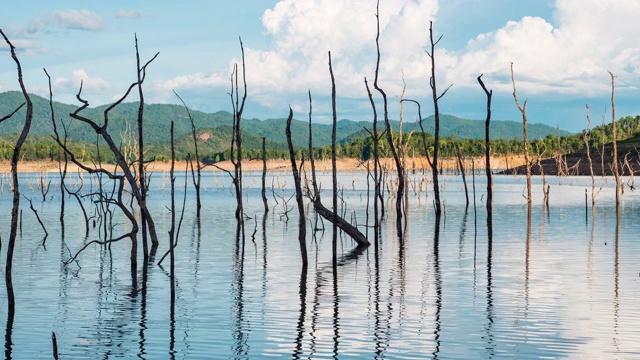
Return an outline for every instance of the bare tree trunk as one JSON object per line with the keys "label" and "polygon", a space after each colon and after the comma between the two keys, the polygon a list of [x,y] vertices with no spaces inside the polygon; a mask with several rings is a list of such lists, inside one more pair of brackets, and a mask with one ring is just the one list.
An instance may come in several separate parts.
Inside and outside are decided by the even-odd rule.
{"label": "bare tree trunk", "polygon": [[[242,180],[242,151],[241,120],[247,95],[246,72],[244,50],[242,41],[240,37],[240,44],[242,56],[243,85],[244,93],[240,102],[238,79],[238,69],[236,63],[231,79],[231,99],[234,112],[233,130],[231,152],[231,161],[234,166],[234,176],[233,181],[236,193],[237,205],[235,216],[238,221],[242,224],[244,223],[244,217],[242,193],[243,189]],[[234,141],[235,143],[235,160],[234,157]],[[235,84],[233,78],[235,74]],[[244,238],[244,230],[243,233],[243,240]]]}
{"label": "bare tree trunk", "polygon": [[337,186],[336,145],[337,112],[336,107],[336,95],[335,80],[332,68],[331,53],[329,50],[328,54],[329,60],[329,68],[332,86],[332,135],[331,139],[332,165],[332,185],[333,191],[332,195],[333,213],[333,223],[332,246],[333,262],[335,267],[337,259],[337,221],[338,213],[337,196],[338,190]]}
{"label": "bare tree trunk", "polygon": [[588,123],[583,135],[583,139],[585,144],[587,156],[589,163],[589,168],[590,172],[592,189],[591,194],[591,206],[593,207],[595,204],[595,199],[596,195],[595,188],[595,181],[592,158],[590,151],[590,127],[591,123],[590,116],[590,110],[589,105],[586,105],[586,115]]}
{"label": "bare tree trunk", "polygon": [[439,129],[440,123],[440,118],[438,102],[446,93],[452,85],[450,85],[438,96],[437,90],[435,72],[435,47],[442,38],[442,34],[438,39],[434,41],[433,32],[432,21],[430,21],[429,34],[431,51],[427,53],[431,60],[431,69],[430,86],[432,90],[432,95],[434,107],[434,118],[435,122],[434,139],[434,146],[432,166],[433,184],[435,200],[436,215],[439,216],[441,213],[441,208],[440,193],[438,175],[439,170],[438,165],[439,148],[440,146],[439,139],[440,133]]}
{"label": "bare tree trunk", "polygon": [[174,133],[174,123],[172,120],[170,129],[171,143],[171,164],[170,173],[171,195],[171,226],[169,232],[169,238],[170,242],[169,246],[170,256],[170,283],[171,305],[172,310],[175,304],[175,267],[174,250],[176,239],[175,240],[176,231],[175,200],[175,178],[174,174],[175,158]]}
{"label": "bare tree trunk", "polygon": [[261,193],[265,211],[265,215],[269,211],[268,202],[266,196],[266,177],[267,171],[266,148],[266,138],[262,136],[262,157],[263,163],[262,180],[262,184]]}
{"label": "bare tree trunk", "polygon": [[[487,114],[485,122],[485,171],[487,178],[487,200],[486,205],[489,216],[491,215],[492,211],[492,196],[493,188],[492,175],[492,171],[490,161],[490,130],[491,110],[491,106],[492,90],[488,91],[486,87],[481,78],[482,74],[477,78],[480,85],[485,93],[487,97]],[[490,222],[490,218],[488,221]]]}
{"label": "bare tree trunk", "polygon": [[309,155],[309,159],[311,164],[312,176],[313,197],[311,198],[315,201],[316,200],[320,201],[320,194],[317,182],[316,176],[316,172],[314,158],[312,144],[312,99],[310,89],[308,93],[309,99]]}
{"label": "bare tree trunk", "polygon": [[[138,177],[140,189],[140,198],[142,202],[141,207],[146,207],[146,191],[147,193],[146,182],[144,152],[143,120],[144,108],[144,97],[142,87],[143,71],[140,66],[140,58],[138,48],[137,36],[135,37],[136,57],[137,84],[139,96],[139,103],[137,124],[138,126]],[[141,216],[141,227],[142,233],[143,253],[146,264],[148,257],[147,228],[147,220],[145,216]]]}
{"label": "bare tree trunk", "polygon": [[466,208],[468,208],[469,204],[469,200],[468,189],[466,181],[466,177],[464,165],[462,160],[462,156],[459,148],[455,143],[454,145],[456,153],[459,169],[461,173],[462,178],[465,191],[466,203]]}
{"label": "bare tree trunk", "polygon": [[[17,56],[13,45],[1,29],[0,32],[10,49],[11,56],[16,64],[17,68],[18,81],[27,106],[25,120],[22,130],[15,144],[11,162],[11,169],[13,193],[13,198],[11,215],[10,234],[8,241],[6,264],[5,265],[5,282],[7,294],[8,315],[12,320],[15,310],[15,298],[12,283],[12,263],[18,227],[18,218],[20,203],[19,181],[17,169],[22,146],[29,132],[33,115],[33,106],[29,95],[24,84],[21,64]],[[25,104],[21,104],[20,107],[10,114],[0,119],[1,122],[9,118],[17,112]]]}
{"label": "bare tree trunk", "polygon": [[527,203],[531,205],[531,164],[529,158],[528,144],[527,129],[527,122],[526,111],[527,99],[524,103],[522,107],[521,107],[517,97],[516,90],[513,68],[513,63],[511,63],[511,75],[513,87],[513,95],[517,108],[521,112],[523,121],[523,140],[525,163],[526,168],[527,190]]}
{"label": "bare tree trunk", "polygon": [[380,192],[379,159],[379,138],[377,128],[377,117],[378,119],[377,110],[367,81],[365,77],[364,81],[373,112],[373,126],[371,135],[373,139],[373,152],[374,174],[373,178],[374,182],[374,228],[374,240],[376,255],[378,250],[379,230],[379,196]]}
{"label": "bare tree trunk", "polygon": [[296,194],[296,198],[299,214],[299,242],[302,260],[303,272],[306,272],[308,261],[306,245],[306,220],[304,210],[304,205],[302,195],[302,191],[300,183],[300,177],[295,157],[295,153],[293,147],[291,137],[291,122],[293,118],[293,113],[291,107],[286,126],[286,135],[294,182]]}
{"label": "bare tree trunk", "polygon": [[196,171],[194,175],[193,165],[191,169],[194,187],[196,192],[196,209],[197,217],[200,218],[201,202],[200,192],[201,182],[201,172],[202,168],[200,160],[198,145],[197,140],[197,135],[195,125],[189,109],[183,99],[174,91],[174,94],[179,98],[183,105],[186,111],[191,124],[192,136],[194,144],[194,149],[196,164]]}
{"label": "bare tree trunk", "polygon": [[616,212],[619,212],[621,186],[620,181],[620,176],[618,166],[617,139],[616,117],[615,112],[615,101],[614,97],[615,91],[615,77],[612,72],[609,72],[611,79],[611,88],[612,120],[612,134],[613,138],[612,140],[613,150],[612,169],[613,173],[616,183],[616,194],[615,198],[616,204]]}
{"label": "bare tree trunk", "polygon": [[[348,235],[354,239],[359,246],[369,246],[370,244],[367,239],[357,228],[346,221],[344,219],[325,207],[322,203],[316,177],[314,156],[311,150],[309,157],[311,162],[313,194],[311,197],[315,212],[325,219],[335,224]],[[309,149],[312,149],[312,133],[311,128],[312,110],[311,94],[309,90],[309,100],[310,104],[309,113]]]}
{"label": "bare tree trunk", "polygon": [[380,35],[379,14],[379,0],[376,10],[377,29],[376,40],[377,57],[374,83],[374,87],[381,95],[383,99],[384,119],[388,144],[392,153],[396,166],[396,170],[398,178],[398,186],[396,196],[396,226],[399,237],[403,236],[402,229],[403,213],[402,202],[404,195],[405,185],[403,164],[400,159],[393,139],[391,126],[389,122],[387,95],[378,85],[380,58],[380,52],[379,39]]}

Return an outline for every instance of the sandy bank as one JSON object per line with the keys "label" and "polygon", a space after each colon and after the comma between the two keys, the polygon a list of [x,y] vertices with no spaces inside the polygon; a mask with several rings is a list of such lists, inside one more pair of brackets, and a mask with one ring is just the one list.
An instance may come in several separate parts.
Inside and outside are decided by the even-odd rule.
{"label": "sandy bank", "polygon": [[[50,161],[23,161],[18,164],[18,171],[22,173],[57,173],[59,169],[59,163]],[[510,157],[495,158],[491,159],[492,168],[497,169],[511,168],[525,164],[522,156],[508,156]],[[366,164],[356,159],[346,158],[337,160],[337,167],[339,171],[366,170]],[[407,170],[418,170],[430,168],[425,158],[406,158],[406,164]],[[290,160],[281,159],[267,161],[267,170],[290,170]],[[243,171],[261,171],[263,167],[262,160],[247,160],[242,163]],[[216,163],[216,166],[206,166],[202,171],[222,171],[219,169],[231,170],[234,166],[228,161]],[[170,163],[157,162],[148,164],[147,171],[170,171]],[[484,168],[484,157],[465,158],[465,167],[470,169],[474,161],[476,168]],[[316,170],[323,171],[331,170],[331,160],[316,160]],[[456,159],[440,159],[441,168],[452,169],[458,168]],[[10,173],[10,161],[1,161],[0,166],[0,173],[5,174]],[[393,159],[386,158],[381,160],[382,164],[390,169],[395,168]],[[181,161],[175,164],[176,171],[184,171],[187,162]],[[72,164],[68,164],[68,172],[76,172],[80,169]],[[108,165],[104,168],[112,170],[114,165]],[[309,167],[307,162],[304,167]]]}

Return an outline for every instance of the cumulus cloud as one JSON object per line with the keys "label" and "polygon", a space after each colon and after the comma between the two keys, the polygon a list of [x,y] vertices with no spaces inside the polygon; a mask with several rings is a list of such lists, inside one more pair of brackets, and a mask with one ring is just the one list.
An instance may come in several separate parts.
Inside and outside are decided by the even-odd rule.
{"label": "cumulus cloud", "polygon": [[507,91],[511,88],[509,66],[513,61],[518,87],[533,93],[547,92],[574,95],[597,95],[609,90],[607,69],[615,73],[623,84],[640,81],[640,39],[636,36],[640,28],[640,23],[634,20],[640,17],[640,3],[633,1],[602,2],[597,0],[585,1],[557,0],[553,14],[554,24],[537,17],[525,17],[517,21],[510,21],[501,28],[489,33],[481,34],[469,42],[464,52],[456,55],[457,65],[447,72],[447,79],[463,86],[476,86],[475,77],[481,73],[488,74],[501,90]]}
{"label": "cumulus cloud", "polygon": [[[611,90],[607,69],[617,75],[616,88],[623,91],[640,83],[640,36],[640,1],[622,0],[616,2],[557,0],[554,5],[552,19],[528,16],[506,22],[501,27],[470,39],[466,47],[457,51],[447,50],[446,36],[436,49],[437,80],[440,88],[453,84],[452,92],[478,87],[476,77],[483,73],[485,83],[497,92],[511,93],[510,63],[513,62],[518,89],[524,97],[530,94],[566,95],[575,97],[600,96]],[[266,51],[245,47],[247,75],[252,96],[263,105],[286,102],[296,94],[304,94],[309,88],[316,94],[327,94],[330,90],[327,51],[331,51],[339,96],[356,99],[366,98],[363,79],[373,80],[375,65],[375,41],[376,29],[375,4],[366,0],[283,0],[263,13],[262,22],[271,45]],[[422,96],[429,93],[430,60],[425,51],[429,45],[429,20],[433,20],[435,35],[439,37],[437,15],[439,6],[437,0],[399,0],[380,3],[380,44],[381,48],[380,83],[390,97],[397,96],[401,93],[403,73],[407,84],[407,97]],[[206,73],[202,72],[178,77],[160,84],[160,87],[192,89],[229,86],[230,65],[227,69]],[[274,100],[281,93],[285,99]],[[238,57],[230,63],[241,62]]]}
{"label": "cumulus cloud", "polygon": [[73,71],[73,78],[68,78],[60,77],[55,79],[53,85],[56,88],[68,92],[77,92],[82,81],[83,92],[87,93],[96,93],[107,90],[111,87],[109,83],[100,77],[89,77],[85,70],[78,69]]}
{"label": "cumulus cloud", "polygon": [[[270,50],[257,50],[246,46],[245,53],[247,76],[252,93],[271,94],[280,92],[304,94],[310,88],[317,93],[327,93],[329,88],[328,51],[331,51],[334,71],[340,96],[353,97],[367,96],[364,87],[364,76],[373,79],[376,59],[375,44],[376,29],[375,4],[367,0],[316,0],[306,1],[284,0],[264,12],[262,19],[263,26],[273,45]],[[428,37],[428,19],[434,18],[438,8],[437,0],[400,0],[382,3],[380,9],[381,45],[382,49],[381,76],[394,91],[399,91],[401,86],[402,68],[409,77],[420,77],[426,75],[428,69],[425,65],[423,47]],[[178,77],[160,85],[167,88],[183,87],[188,88],[208,86],[228,86],[231,66],[224,71],[217,73],[200,73]],[[232,60],[231,64],[241,61],[237,58]],[[264,101],[271,97],[264,95]]]}
{"label": "cumulus cloud", "polygon": [[71,29],[95,31],[98,31],[103,29],[105,25],[103,19],[95,13],[87,10],[78,10],[72,9],[70,10],[58,10],[50,12],[43,20],[46,24],[62,28]]}
{"label": "cumulus cloud", "polygon": [[148,13],[140,10],[121,10],[116,13],[116,18],[123,19],[138,19],[148,17],[152,16]]}

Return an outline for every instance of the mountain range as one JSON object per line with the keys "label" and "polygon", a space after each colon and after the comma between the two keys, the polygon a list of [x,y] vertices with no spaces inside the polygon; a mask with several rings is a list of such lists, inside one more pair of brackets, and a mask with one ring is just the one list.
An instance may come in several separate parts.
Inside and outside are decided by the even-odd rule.
{"label": "mountain range", "polygon": [[[170,126],[173,119],[176,139],[191,137],[191,125],[184,106],[165,104],[146,104],[144,110],[144,134],[146,143],[168,144],[170,137]],[[242,118],[243,137],[252,139],[250,147],[261,137],[266,137],[268,148],[286,149],[285,131],[286,118],[261,120]],[[220,111],[211,113],[189,110],[200,135],[206,132],[208,138],[217,140],[223,151],[225,142],[229,143],[233,116],[229,111]],[[109,112],[109,132],[115,140],[134,135],[137,130],[138,102],[121,103]],[[440,129],[441,136],[448,137],[454,135],[458,138],[484,138],[484,120],[470,120],[448,115],[441,115]],[[75,111],[79,106],[54,102],[55,117],[59,128],[61,120],[68,124],[70,140],[95,142],[96,136],[91,127],[76,120],[71,121],[69,114]],[[31,95],[33,106],[33,120],[30,134],[39,135],[53,135],[49,100],[36,95]],[[344,143],[369,135],[364,129],[372,126],[372,122],[343,119],[337,122],[337,141]],[[522,139],[522,124],[514,121],[491,120],[491,138]],[[4,116],[15,110],[24,100],[22,93],[16,91],[0,92],[0,116]],[[16,134],[21,131],[26,111],[24,107],[11,118],[0,124],[0,135]],[[297,147],[308,147],[308,121],[293,120],[292,124],[293,144]],[[314,146],[330,145],[332,125],[313,123]],[[529,123],[528,128],[529,139],[543,138],[550,134],[557,135],[558,129],[546,125]],[[103,124],[103,113],[108,104],[95,107],[88,107],[80,113],[99,124]],[[425,132],[434,133],[434,116],[422,119]],[[404,122],[403,131],[420,130],[415,122]],[[399,126],[399,121],[390,121],[392,128],[397,131]],[[569,132],[560,130],[560,135],[569,135]],[[216,131],[220,131],[220,136],[213,136]],[[379,128],[384,126],[381,120]]]}

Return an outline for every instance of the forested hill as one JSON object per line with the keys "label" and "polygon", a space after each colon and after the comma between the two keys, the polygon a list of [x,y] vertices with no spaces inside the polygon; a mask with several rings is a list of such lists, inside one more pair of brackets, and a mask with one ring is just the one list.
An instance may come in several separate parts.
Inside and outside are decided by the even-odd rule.
{"label": "forested hill", "polygon": [[[169,141],[169,132],[171,119],[174,123],[176,137],[191,133],[191,126],[183,106],[162,104],[147,104],[145,108],[145,140],[150,143],[165,143]],[[118,141],[123,136],[131,135],[136,128],[138,102],[121,104],[109,113],[109,130],[113,138]],[[447,137],[454,135],[458,138],[484,138],[484,121],[464,119],[448,115],[442,115],[440,127],[442,136]],[[282,118],[265,120],[251,119],[242,119],[242,126],[245,132],[249,132],[259,137],[265,137],[273,142],[285,143],[284,134],[286,120]],[[48,99],[35,95],[30,95],[35,109],[30,135],[53,135],[53,129]],[[191,110],[196,128],[213,128],[232,125],[232,114],[226,111],[207,113]],[[363,121],[340,120],[337,125],[337,141],[345,143],[368,135],[364,127],[371,128],[371,123]],[[491,139],[507,139],[522,138],[522,126],[520,122],[491,120]],[[0,93],[0,117],[9,114],[24,101],[21,93],[16,91]],[[95,134],[90,127],[77,121],[72,121],[69,131],[70,140],[95,142]],[[21,131],[26,109],[23,108],[10,119],[3,122],[0,126],[0,135],[15,134]],[[293,142],[296,147],[306,147],[308,139],[308,122],[295,120],[292,124]],[[331,124],[313,124],[314,146],[325,146],[331,142]],[[556,129],[545,125],[529,123],[528,128],[529,139],[545,138],[548,134],[558,135]],[[54,102],[55,117],[57,121],[63,120],[68,124],[70,119],[69,114],[77,109],[77,105],[72,105]],[[99,124],[103,124],[103,113],[107,105],[84,109],[82,115],[95,121]],[[424,131],[434,133],[434,120],[432,116],[423,120]],[[403,129],[406,133],[417,127],[414,122],[405,122]],[[391,120],[392,127],[397,131],[399,123]],[[562,136],[570,133],[561,131]]]}

